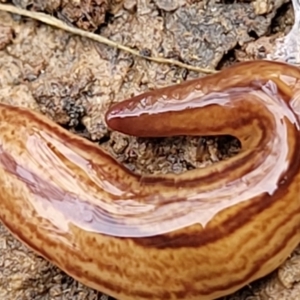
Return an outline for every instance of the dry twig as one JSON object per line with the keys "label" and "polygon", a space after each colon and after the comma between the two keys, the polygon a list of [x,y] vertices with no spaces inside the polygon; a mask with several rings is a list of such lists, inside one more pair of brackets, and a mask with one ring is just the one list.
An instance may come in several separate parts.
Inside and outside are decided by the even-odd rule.
{"label": "dry twig", "polygon": [[3,11],[27,17],[39,21],[43,23],[63,30],[67,32],[87,38],[130,53],[135,56],[136,56],[158,63],[162,63],[174,65],[193,71],[205,73],[215,73],[218,71],[210,69],[197,67],[188,64],[182,63],[176,60],[159,57],[151,57],[141,55],[139,52],[102,36],[73,27],[70,26],[58,19],[49,15],[42,13],[29,11],[12,5],[4,4],[0,4],[0,11]]}

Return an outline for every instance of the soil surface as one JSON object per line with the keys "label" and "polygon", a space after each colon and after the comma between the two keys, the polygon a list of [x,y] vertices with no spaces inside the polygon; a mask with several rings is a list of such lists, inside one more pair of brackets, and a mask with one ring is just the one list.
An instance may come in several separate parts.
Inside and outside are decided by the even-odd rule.
{"label": "soil surface", "polygon": [[[150,62],[123,51],[115,49],[26,18],[0,11],[0,101],[30,108],[40,112],[71,131],[97,143],[128,168],[138,173],[146,174],[180,172],[208,165],[236,154],[239,150],[238,140],[227,138],[183,137],[161,139],[145,139],[130,137],[109,130],[104,121],[104,113],[111,104],[150,89],[168,85],[206,75],[169,65]],[[0,0],[29,10],[47,13],[73,26],[102,35],[147,55],[168,57],[199,67],[221,69],[240,61],[263,58],[272,51],[275,39],[289,32],[294,20],[290,2],[283,0],[228,1],[166,0],[85,0],[81,1],[53,0],[20,0],[8,1]],[[107,299],[107,296],[81,285],[16,241],[0,224],[0,298],[6,300],[52,300]],[[300,289],[300,247],[282,267],[269,276],[225,299],[299,299]]]}

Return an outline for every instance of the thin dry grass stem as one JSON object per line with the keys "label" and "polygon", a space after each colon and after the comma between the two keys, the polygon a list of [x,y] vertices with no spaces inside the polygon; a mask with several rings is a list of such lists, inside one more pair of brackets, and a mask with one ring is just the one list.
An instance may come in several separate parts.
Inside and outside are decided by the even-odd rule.
{"label": "thin dry grass stem", "polygon": [[45,24],[58,28],[67,32],[87,38],[127,52],[135,56],[143,58],[147,60],[153,61],[157,63],[163,63],[168,64],[175,65],[179,67],[188,69],[189,70],[208,74],[212,73],[216,73],[217,71],[212,69],[202,68],[194,66],[180,62],[177,60],[169,59],[161,57],[151,57],[141,55],[139,52],[109,39],[100,35],[85,31],[75,27],[70,26],[58,19],[52,16],[48,15],[44,13],[29,11],[12,5],[4,4],[0,4],[0,11],[3,11],[11,13],[16,14],[36,20]]}

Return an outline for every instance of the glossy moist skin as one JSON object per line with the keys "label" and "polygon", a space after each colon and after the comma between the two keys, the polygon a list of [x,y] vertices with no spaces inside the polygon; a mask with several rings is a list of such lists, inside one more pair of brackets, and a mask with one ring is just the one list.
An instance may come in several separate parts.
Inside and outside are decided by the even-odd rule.
{"label": "glossy moist skin", "polygon": [[236,65],[214,75],[140,95],[115,105],[107,112],[106,121],[111,128],[128,134],[142,136],[199,135],[233,135],[241,140],[242,151],[232,158],[202,169],[198,169],[177,175],[139,176],[130,172],[94,144],[65,130],[43,116],[32,111],[0,104],[0,175],[1,181],[0,204],[0,220],[19,240],[81,282],[121,300],[171,299],[194,300],[209,300],[232,293],[250,282],[267,274],[279,266],[299,243],[300,205],[299,191],[300,187],[299,117],[300,111],[300,70],[288,64],[264,61],[255,61]]}

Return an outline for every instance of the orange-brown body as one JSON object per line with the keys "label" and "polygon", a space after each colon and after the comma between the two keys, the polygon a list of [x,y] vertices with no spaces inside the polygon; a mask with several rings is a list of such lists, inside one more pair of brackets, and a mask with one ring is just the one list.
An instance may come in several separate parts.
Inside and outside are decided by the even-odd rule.
{"label": "orange-brown body", "polygon": [[209,167],[180,174],[141,177],[128,171],[96,145],[63,129],[43,116],[28,110],[0,104],[0,220],[17,238],[70,275],[85,284],[122,300],[170,299],[183,300],[208,300],[229,294],[274,270],[284,261],[300,241],[300,135],[299,131],[300,97],[300,70],[290,65],[265,61],[256,61],[239,64],[214,75],[147,93],[117,104],[107,112],[107,123],[112,129],[139,136],[202,135],[234,135],[241,141],[242,149],[238,155]]}

